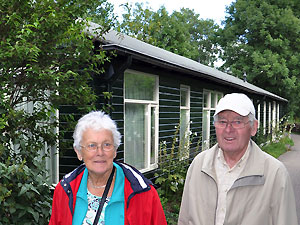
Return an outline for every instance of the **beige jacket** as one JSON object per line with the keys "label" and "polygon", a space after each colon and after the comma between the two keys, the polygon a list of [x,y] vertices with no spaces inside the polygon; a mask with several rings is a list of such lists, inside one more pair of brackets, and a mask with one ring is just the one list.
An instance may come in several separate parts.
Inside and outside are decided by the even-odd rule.
{"label": "beige jacket", "polygon": [[[294,194],[290,178],[286,169],[281,162],[264,152],[252,141],[250,141],[250,150],[249,157],[244,169],[229,191],[227,197],[227,207],[224,225],[297,225],[297,218]],[[214,166],[218,146],[216,145],[209,150],[205,151],[198,154],[193,161],[188,171],[185,184],[179,216],[178,225],[214,225],[215,221],[218,189],[217,191],[216,176]]]}

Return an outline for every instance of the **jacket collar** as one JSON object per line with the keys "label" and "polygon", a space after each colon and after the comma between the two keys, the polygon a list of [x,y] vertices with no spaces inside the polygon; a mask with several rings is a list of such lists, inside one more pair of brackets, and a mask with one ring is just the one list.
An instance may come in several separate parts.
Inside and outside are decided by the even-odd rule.
{"label": "jacket collar", "polygon": [[[122,201],[124,200],[124,195],[122,194],[124,189],[124,175],[121,169],[118,165],[114,163],[114,165],[116,168],[116,176],[115,183],[112,196],[110,200],[111,202]],[[81,181],[81,183],[77,193],[77,198],[80,198],[87,202],[87,187],[88,171],[86,167]]]}
{"label": "jacket collar", "polygon": [[150,185],[153,185],[151,181],[144,177],[145,176],[141,173],[135,168],[127,164],[123,163],[117,163],[122,169],[126,178],[127,178],[131,185],[131,187],[134,193],[139,193],[145,191],[150,190]]}
{"label": "jacket collar", "polygon": [[[82,224],[82,222],[85,216],[88,209],[87,190],[87,186],[88,172],[87,168],[85,168],[78,191],[76,197],[76,201],[75,210],[73,218],[73,225]],[[114,165],[116,168],[116,177],[113,192],[109,202],[109,204],[112,204],[116,202],[124,202],[124,174],[122,170],[118,165],[114,163]]]}
{"label": "jacket collar", "polygon": [[[72,215],[73,215],[73,204],[75,200],[74,198],[77,198],[73,195],[76,195],[77,189],[79,188],[82,175],[83,175],[83,171],[85,170],[85,165],[83,164],[81,165],[71,172],[65,175],[61,181],[60,180],[60,184],[65,192],[69,199],[69,208]],[[71,184],[72,182],[72,186]]]}
{"label": "jacket collar", "polygon": [[250,146],[250,148],[249,157],[244,170],[241,172],[240,177],[251,176],[263,176],[264,174],[264,157],[262,157],[263,152],[262,151],[257,145],[254,141],[251,140],[249,144]]}

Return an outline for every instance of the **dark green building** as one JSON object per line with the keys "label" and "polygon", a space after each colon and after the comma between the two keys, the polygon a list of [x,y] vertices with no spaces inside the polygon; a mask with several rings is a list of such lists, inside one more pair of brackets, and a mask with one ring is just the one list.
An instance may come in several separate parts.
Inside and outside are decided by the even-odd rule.
{"label": "dark green building", "polygon": [[[113,51],[117,54],[110,63],[105,65],[106,73],[93,84],[99,96],[100,102],[104,101],[103,92],[112,92],[113,97],[106,102],[113,106],[111,113],[112,118],[116,121],[122,136],[122,143],[118,150],[117,160],[133,165],[147,176],[151,178],[158,167],[160,144],[164,143],[170,149],[173,140],[187,147],[179,155],[179,160],[188,158],[192,160],[198,152],[206,149],[216,142],[212,117],[218,100],[227,93],[238,92],[247,94],[253,101],[257,112],[256,117],[259,121],[261,133],[269,136],[277,126],[280,119],[284,114],[284,106],[287,100],[254,85],[230,75],[175,54],[111,30],[105,37],[105,40],[96,40],[95,45],[102,44],[102,48],[107,51]],[[52,157],[52,161],[56,161],[56,166],[52,174],[56,174],[55,183],[63,175],[71,171],[80,163],[70,145],[62,155]],[[191,141],[186,141],[186,137],[193,137]],[[93,24],[90,29],[97,25]],[[68,112],[62,111],[61,114]]]}

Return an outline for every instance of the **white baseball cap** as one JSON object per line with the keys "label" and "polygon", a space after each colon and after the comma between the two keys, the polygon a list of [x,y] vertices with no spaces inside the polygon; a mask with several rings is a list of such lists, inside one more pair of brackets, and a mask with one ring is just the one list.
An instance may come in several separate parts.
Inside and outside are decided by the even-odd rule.
{"label": "white baseball cap", "polygon": [[222,111],[226,110],[230,110],[235,112],[242,116],[246,116],[250,113],[254,115],[255,117],[255,110],[254,106],[252,102],[245,94],[239,93],[230,93],[232,94],[227,94],[222,98],[221,98],[216,107],[216,110],[214,116],[221,112]]}

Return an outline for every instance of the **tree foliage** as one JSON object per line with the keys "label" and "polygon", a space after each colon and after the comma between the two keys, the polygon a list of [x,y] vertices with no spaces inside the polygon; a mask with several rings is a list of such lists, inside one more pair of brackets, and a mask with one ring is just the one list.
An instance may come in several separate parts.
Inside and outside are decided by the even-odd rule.
{"label": "tree foliage", "polygon": [[[45,159],[48,155],[48,150],[57,143],[57,135],[54,131],[58,126],[55,114],[60,105],[77,105],[82,108],[86,108],[93,104],[96,97],[89,85],[92,77],[102,72],[102,64],[109,58],[104,54],[94,54],[94,48],[92,40],[83,31],[87,25],[85,20],[79,19],[85,17],[87,12],[94,9],[95,4],[100,5],[106,1],[38,0],[0,0],[0,87],[0,181],[0,224],[47,224],[49,217],[51,196],[45,166]],[[99,36],[103,35],[101,30]]]}
{"label": "tree foliage", "polygon": [[127,12],[123,14],[123,18],[118,29],[122,32],[145,42],[172,52],[186,57],[207,65],[213,66],[214,62],[217,60],[218,48],[215,43],[214,34],[218,27],[213,20],[207,20],[199,19],[200,15],[194,12],[194,10],[183,8],[178,12],[176,11],[169,15],[164,5],[155,12],[150,8],[146,7],[141,3],[136,3],[134,8],[127,4],[123,5]]}
{"label": "tree foliage", "polygon": [[242,78],[243,74],[246,73],[248,81],[254,84],[286,98],[290,101],[289,110],[292,114],[300,112],[300,87],[299,76],[300,70],[299,66],[300,60],[300,19],[299,2],[294,0],[281,1],[265,0],[238,0],[231,4],[227,9],[228,16],[224,22],[224,28],[219,31],[219,42],[223,50],[222,58],[225,62],[222,68]]}

